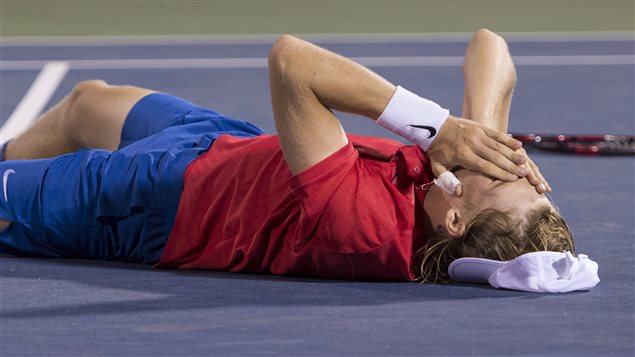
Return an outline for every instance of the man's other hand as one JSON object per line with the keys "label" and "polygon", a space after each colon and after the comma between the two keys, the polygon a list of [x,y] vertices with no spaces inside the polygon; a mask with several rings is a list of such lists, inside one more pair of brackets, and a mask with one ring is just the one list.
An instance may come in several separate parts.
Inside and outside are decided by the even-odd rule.
{"label": "man's other hand", "polygon": [[[527,168],[528,157],[522,148],[521,142],[514,139],[501,132],[488,128],[483,125],[470,120],[450,116],[441,128],[435,140],[429,148],[428,152],[431,162],[433,173],[438,177],[444,172],[458,166],[481,173],[505,181],[515,181],[522,177],[530,175],[532,171]],[[529,181],[536,187],[540,184],[540,180],[534,179]],[[535,164],[529,166],[534,169]]]}

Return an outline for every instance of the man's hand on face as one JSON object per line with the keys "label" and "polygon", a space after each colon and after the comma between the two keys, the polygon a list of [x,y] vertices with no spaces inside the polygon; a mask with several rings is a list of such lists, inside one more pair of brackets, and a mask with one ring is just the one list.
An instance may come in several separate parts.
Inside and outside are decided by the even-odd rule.
{"label": "man's hand on face", "polygon": [[[429,148],[427,153],[431,160],[433,173],[438,177],[446,171],[458,166],[481,173],[505,181],[514,181],[526,176],[531,184],[535,186],[540,194],[551,190],[534,163],[529,159],[520,142],[500,132],[470,120],[450,116],[441,128],[436,138]],[[454,192],[455,196],[462,196],[462,188],[459,184]]]}

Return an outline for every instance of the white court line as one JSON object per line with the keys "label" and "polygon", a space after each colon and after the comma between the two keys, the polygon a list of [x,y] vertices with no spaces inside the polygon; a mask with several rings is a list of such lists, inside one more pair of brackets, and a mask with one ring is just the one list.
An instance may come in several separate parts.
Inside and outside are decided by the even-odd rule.
{"label": "white court line", "polygon": [[[138,69],[214,69],[267,68],[267,58],[174,58],[172,59],[127,59],[65,60],[67,64],[75,70]],[[539,66],[562,65],[570,66],[579,65],[634,65],[635,55],[565,55],[563,56],[513,56],[514,63],[519,66]],[[371,67],[408,67],[431,66],[460,66],[463,62],[463,56],[411,56],[407,57],[352,57],[352,59],[363,65]],[[37,70],[49,61],[33,60],[13,61],[0,61],[0,70]]]}
{"label": "white court line", "polygon": [[[227,34],[225,35],[139,35],[115,36],[0,36],[0,43],[4,46],[27,47],[50,46],[146,46],[169,45],[247,45],[272,44],[280,34],[252,34],[238,35]],[[294,35],[315,42],[335,44],[365,43],[460,43],[467,42],[475,34],[472,32],[441,32],[437,33],[346,33],[330,34],[300,33]],[[580,42],[597,41],[601,42],[630,41],[635,40],[635,31],[570,31],[566,32],[499,32],[507,41],[520,42]]]}
{"label": "white court line", "polygon": [[68,62],[46,62],[42,69],[27,92],[11,115],[0,129],[0,144],[15,137],[21,133],[36,119],[50,99],[70,68]]}

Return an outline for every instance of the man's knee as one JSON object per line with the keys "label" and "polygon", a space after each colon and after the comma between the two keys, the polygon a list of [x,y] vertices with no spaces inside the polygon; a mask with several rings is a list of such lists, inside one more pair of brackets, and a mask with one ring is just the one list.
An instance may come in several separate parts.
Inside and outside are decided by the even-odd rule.
{"label": "man's knee", "polygon": [[87,80],[80,82],[76,84],[71,93],[77,95],[81,94],[81,93],[85,92],[99,88],[107,87],[108,83],[103,80],[97,79],[93,79],[95,80]]}
{"label": "man's knee", "polygon": [[100,93],[105,93],[103,92],[112,86],[102,80],[87,80],[76,84],[66,99],[62,129],[64,134],[79,148],[86,148],[92,146],[84,140],[84,132],[94,126],[94,121],[102,119],[98,112],[98,108],[100,108]]}
{"label": "man's knee", "polygon": [[85,99],[87,93],[93,92],[104,88],[109,86],[105,81],[101,80],[88,80],[77,83],[68,96],[69,100],[69,106],[76,106],[80,104],[80,100]]}
{"label": "man's knee", "polygon": [[69,94],[67,100],[66,116],[68,120],[72,120],[74,116],[80,116],[93,106],[92,100],[93,102],[98,96],[92,94],[110,86],[105,81],[101,80],[86,80],[75,85],[75,86]]}
{"label": "man's knee", "polygon": [[131,109],[142,98],[154,91],[132,86],[110,85],[100,80],[92,80],[78,83],[66,100],[66,115],[64,131],[69,139],[79,148],[94,148],[114,150],[118,147],[124,122]]}

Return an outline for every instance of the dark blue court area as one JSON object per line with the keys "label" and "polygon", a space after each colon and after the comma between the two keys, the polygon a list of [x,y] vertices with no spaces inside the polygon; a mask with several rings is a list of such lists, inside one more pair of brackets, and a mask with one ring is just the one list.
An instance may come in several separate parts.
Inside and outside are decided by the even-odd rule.
{"label": "dark blue court area", "polygon": [[[632,356],[635,352],[635,249],[635,160],[631,157],[592,157],[534,152],[532,156],[553,188],[552,197],[572,229],[578,253],[584,253],[599,264],[600,284],[591,291],[565,294],[538,294],[494,289],[486,285],[346,282],[199,271],[157,270],[146,266],[110,262],[0,257],[1,356],[178,356],[234,356],[263,355],[306,356],[527,355],[558,356]],[[251,121],[270,133],[274,133],[265,59],[272,39],[233,42],[226,40],[109,44],[4,43],[1,47],[1,120],[9,119],[46,62],[65,61],[69,67],[47,106],[57,103],[78,81],[99,78],[113,84],[132,84],[168,92],[235,117]],[[617,134],[634,135],[634,42],[631,37],[587,40],[512,39],[509,46],[517,64],[518,82],[511,111],[510,132]],[[358,59],[391,81],[447,106],[455,116],[460,114],[463,94],[461,60],[468,40],[422,38],[342,39],[317,41],[329,49]],[[356,134],[395,137],[365,118],[341,115],[345,129]]]}

